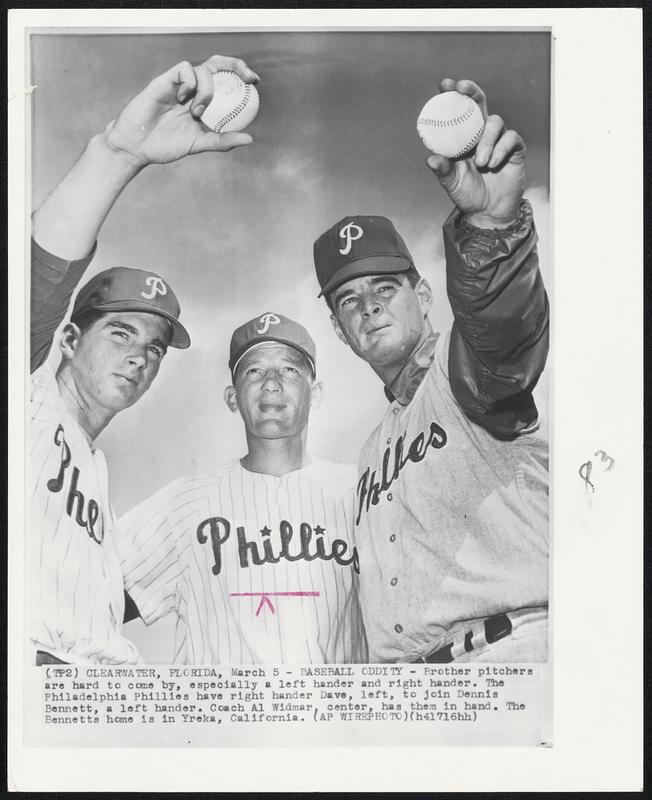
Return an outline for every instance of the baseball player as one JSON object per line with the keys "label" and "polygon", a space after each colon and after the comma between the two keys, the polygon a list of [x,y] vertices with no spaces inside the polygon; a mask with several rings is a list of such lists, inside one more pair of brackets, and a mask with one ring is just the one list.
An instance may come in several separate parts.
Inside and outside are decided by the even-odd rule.
{"label": "baseball player", "polygon": [[532,210],[522,195],[525,183],[525,149],[522,139],[497,116],[487,116],[486,96],[474,82],[444,80],[440,90],[456,90],[472,97],[481,107],[487,123],[475,152],[455,162],[435,153],[427,162],[456,207],[444,225],[448,293],[455,320],[451,331],[435,333],[427,316],[433,299],[429,285],[419,276],[405,243],[388,218],[365,215],[347,216],[316,240],[314,254],[318,281],[330,307],[335,331],[382,379],[390,406],[361,451],[356,503],[356,540],[361,564],[361,600],[371,662],[540,661],[547,659],[547,448],[537,431],[538,417],[531,393],[544,367],[548,344],[548,305],[538,265]]}
{"label": "baseball player", "polygon": [[207,150],[227,150],[250,143],[251,137],[244,133],[215,134],[198,120],[212,93],[212,73],[221,69],[235,69],[246,82],[258,79],[241,60],[215,56],[200,66],[181,63],[153,80],[99,135],[93,137],[75,165],[33,215],[31,323],[31,484],[32,522],[27,553],[30,576],[28,636],[36,652],[36,663],[126,663],[140,660],[133,644],[121,634],[125,602],[108,493],[106,463],[93,441],[116,414],[136,402],[147,390],[157,374],[168,347],[188,348],[189,336],[179,320],[179,303],[170,286],[156,272],[118,267],[101,272],[80,288],[59,342],[61,361],[55,372],[46,362],[56,329],[66,313],[72,295],[94,253],[96,237],[109,210],[125,186],[146,164],[176,161],[186,155]]}
{"label": "baseball player", "polygon": [[239,327],[232,336],[229,363],[233,384],[225,389],[225,401],[232,412],[241,414],[245,427],[248,451],[244,457],[213,475],[180,478],[120,519],[118,545],[126,585],[147,625],[171,612],[178,616],[173,661],[180,663],[324,663],[366,660],[366,645],[357,598],[358,555],[352,541],[356,468],[309,457],[305,447],[310,410],[319,405],[323,386],[316,378],[315,344],[304,327],[278,313],[268,312]]}

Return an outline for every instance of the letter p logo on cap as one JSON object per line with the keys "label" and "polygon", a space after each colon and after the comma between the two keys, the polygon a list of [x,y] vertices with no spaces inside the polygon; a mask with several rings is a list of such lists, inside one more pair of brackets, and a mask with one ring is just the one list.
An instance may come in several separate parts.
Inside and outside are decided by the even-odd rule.
{"label": "letter p logo on cap", "polygon": [[344,255],[348,255],[351,251],[353,241],[356,241],[362,237],[363,233],[363,229],[354,222],[350,222],[339,230],[339,235],[340,239],[345,239],[346,243],[343,249],[339,249],[340,254]]}
{"label": "letter p logo on cap", "polygon": [[145,284],[150,287],[150,292],[141,292],[141,296],[146,299],[152,299],[158,294],[164,297],[167,293],[167,288],[163,280],[157,276],[148,276],[145,280]]}
{"label": "letter p logo on cap", "polygon": [[278,316],[273,313],[266,313],[259,318],[259,321],[262,326],[261,328],[258,328],[256,332],[261,335],[266,334],[271,324],[277,325],[281,323],[281,321]]}

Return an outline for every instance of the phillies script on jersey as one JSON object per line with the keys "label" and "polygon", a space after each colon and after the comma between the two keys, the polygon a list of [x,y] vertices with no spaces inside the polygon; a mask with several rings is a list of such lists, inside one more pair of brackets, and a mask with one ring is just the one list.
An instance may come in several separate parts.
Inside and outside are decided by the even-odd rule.
{"label": "phillies script on jersey", "polygon": [[164,488],[119,520],[119,548],[126,584],[147,624],[168,613],[178,615],[173,658],[178,663],[333,663],[366,660],[366,645],[357,596],[357,582],[360,565],[353,539],[356,473],[355,466],[334,464],[314,457],[309,465],[281,476],[250,472],[236,462],[213,475],[186,476]]}
{"label": "phillies script on jersey", "polygon": [[[283,560],[290,562],[302,560],[309,561],[320,559],[327,561],[332,559],[341,566],[353,565],[354,570],[359,573],[359,561],[356,547],[351,547],[347,541],[335,538],[329,541],[325,539],[326,529],[319,525],[312,526],[306,522],[299,523],[298,542],[298,550],[295,541],[295,531],[292,524],[286,520],[282,520],[279,525],[279,541],[275,547],[271,537],[272,530],[266,525],[260,530],[260,541],[248,540],[244,526],[236,527],[238,555],[240,567],[246,568],[251,565],[276,564]],[[222,517],[212,517],[201,522],[197,529],[197,540],[204,545],[210,538],[215,561],[212,571],[214,575],[219,575],[222,567],[222,545],[230,538],[233,526],[230,521]]]}
{"label": "phillies script on jersey", "polygon": [[[101,545],[104,537],[104,528],[100,505],[93,497],[86,499],[83,493],[78,487],[79,483],[80,471],[77,466],[72,465],[70,481],[66,497],[66,513],[82,528],[86,530],[90,538]],[[54,434],[53,441],[56,446],[60,448],[61,460],[57,476],[48,480],[46,484],[48,490],[53,493],[59,493],[63,488],[67,470],[71,467],[72,457],[70,448],[66,442],[63,425],[59,424]]]}

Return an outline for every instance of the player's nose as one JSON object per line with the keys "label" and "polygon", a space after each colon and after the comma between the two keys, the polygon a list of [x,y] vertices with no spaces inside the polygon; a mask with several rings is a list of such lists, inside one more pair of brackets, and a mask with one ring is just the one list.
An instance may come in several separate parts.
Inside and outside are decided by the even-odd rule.
{"label": "player's nose", "polygon": [[143,348],[135,348],[128,354],[127,359],[128,363],[140,369],[145,367],[147,363],[147,359],[146,350]]}
{"label": "player's nose", "polygon": [[367,293],[361,297],[360,304],[362,316],[366,318],[374,314],[379,313],[382,308],[380,301],[376,295],[372,293]]}
{"label": "player's nose", "polygon": [[262,386],[264,390],[272,392],[277,391],[281,391],[282,387],[281,373],[276,369],[268,369],[265,373]]}

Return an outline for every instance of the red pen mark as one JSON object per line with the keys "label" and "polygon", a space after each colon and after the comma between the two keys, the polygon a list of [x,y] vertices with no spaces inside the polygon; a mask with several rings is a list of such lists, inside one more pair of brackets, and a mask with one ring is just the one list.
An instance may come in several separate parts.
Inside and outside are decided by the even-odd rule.
{"label": "red pen mark", "polygon": [[256,611],[256,615],[257,617],[266,603],[274,615],[275,609],[267,595],[264,595],[261,599],[260,603]]}
{"label": "red pen mark", "polygon": [[299,591],[297,592],[250,592],[230,593],[230,596],[249,597],[260,597],[261,599],[255,615],[258,616],[266,604],[270,609],[275,614],[275,609],[269,597],[296,597],[319,596],[320,592],[316,591],[307,592]]}

